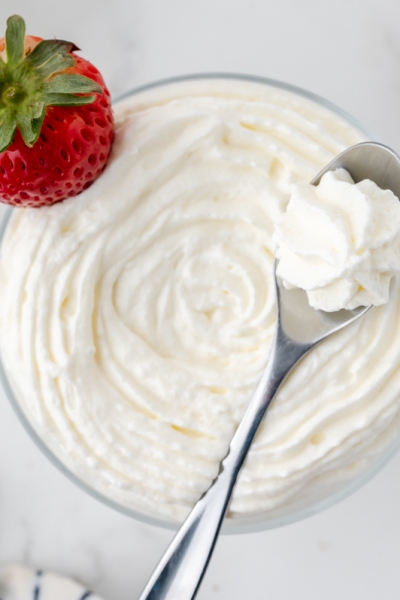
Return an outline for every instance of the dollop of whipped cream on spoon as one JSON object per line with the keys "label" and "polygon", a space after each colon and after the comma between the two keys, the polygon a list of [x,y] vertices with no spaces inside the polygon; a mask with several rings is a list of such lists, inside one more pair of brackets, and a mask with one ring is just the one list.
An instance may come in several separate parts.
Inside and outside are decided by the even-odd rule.
{"label": "dollop of whipped cream on spoon", "polygon": [[342,309],[353,309],[359,306],[378,305],[388,302],[390,282],[393,276],[400,271],[400,202],[391,190],[383,190],[372,181],[367,179],[355,184],[348,172],[342,168],[325,173],[317,186],[304,183],[292,184],[291,195],[286,211],[276,218],[274,238],[276,244],[277,274],[287,289],[300,288],[306,291],[310,305],[314,308],[330,312]]}

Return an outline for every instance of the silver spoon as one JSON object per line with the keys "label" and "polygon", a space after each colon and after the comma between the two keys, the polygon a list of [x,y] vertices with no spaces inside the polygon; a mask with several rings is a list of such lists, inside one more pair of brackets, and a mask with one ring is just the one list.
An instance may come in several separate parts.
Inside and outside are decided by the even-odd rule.
{"label": "silver spoon", "polygon": [[[306,294],[303,290],[284,290],[275,275],[277,302],[277,328],[270,356],[260,382],[245,414],[231,442],[229,452],[221,465],[220,473],[206,493],[200,498],[177,533],[138,600],[191,600],[195,597],[210,560],[236,480],[257,430],[272,400],[285,378],[300,359],[322,340],[353,322],[367,312],[370,306],[330,313],[314,310],[309,306]],[[322,175],[327,171],[342,167],[348,171],[356,183],[368,178],[372,180],[383,189],[391,189],[400,199],[400,157],[389,148],[375,142],[367,142],[353,146],[339,155],[313,179],[312,184],[317,185]]]}

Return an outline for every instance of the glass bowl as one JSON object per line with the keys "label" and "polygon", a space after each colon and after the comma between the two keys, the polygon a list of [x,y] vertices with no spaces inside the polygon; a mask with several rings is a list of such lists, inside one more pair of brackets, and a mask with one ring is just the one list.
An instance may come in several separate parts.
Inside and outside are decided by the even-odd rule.
{"label": "glass bowl", "polygon": [[[171,529],[177,529],[178,524],[134,509],[114,500],[98,490],[64,462],[51,441],[38,432],[34,424],[17,399],[5,371],[3,364],[0,360],[0,379],[7,396],[24,427],[37,445],[51,462],[72,481],[96,499],[113,508],[129,516],[150,524]],[[400,440],[396,440],[364,473],[330,496],[307,506],[299,506],[293,513],[279,515],[278,511],[272,518],[261,514],[245,517],[242,521],[236,519],[226,520],[223,529],[223,533],[245,533],[282,526],[305,518],[321,511],[335,504],[355,491],[376,474],[395,452],[400,444]],[[120,97],[117,102],[121,101],[130,96],[140,94],[154,88],[191,80],[226,79],[250,82],[288,91],[311,101],[330,110],[358,130],[367,139],[378,140],[374,134],[353,117],[330,102],[312,93],[287,83],[259,77],[231,74],[215,73],[184,76],[163,80],[140,87]],[[0,226],[0,243],[1,243],[10,217],[13,209],[7,209]]]}

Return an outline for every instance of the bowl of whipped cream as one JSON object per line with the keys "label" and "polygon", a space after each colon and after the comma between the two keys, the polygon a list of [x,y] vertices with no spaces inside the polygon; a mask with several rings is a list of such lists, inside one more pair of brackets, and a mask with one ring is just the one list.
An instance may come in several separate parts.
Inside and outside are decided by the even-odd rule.
{"label": "bowl of whipped cream", "polygon": [[[125,513],[152,523],[175,529],[216,476],[231,439],[254,392],[267,361],[275,329],[276,308],[273,272],[275,223],[287,208],[293,184],[307,183],[340,152],[352,145],[375,137],[368,129],[327,101],[291,85],[256,77],[218,74],[182,77],[152,84],[133,91],[115,103],[116,138],[109,164],[100,178],[82,194],[50,207],[9,211],[2,223],[0,269],[0,338],[2,383],[22,422],[46,455],[76,483],[99,499]],[[246,531],[279,526],[313,514],[350,494],[382,467],[398,446],[400,423],[400,315],[399,310],[400,282],[393,278],[389,302],[371,309],[364,317],[325,341],[296,366],[278,393],[258,433],[237,482],[225,522],[225,531]]]}

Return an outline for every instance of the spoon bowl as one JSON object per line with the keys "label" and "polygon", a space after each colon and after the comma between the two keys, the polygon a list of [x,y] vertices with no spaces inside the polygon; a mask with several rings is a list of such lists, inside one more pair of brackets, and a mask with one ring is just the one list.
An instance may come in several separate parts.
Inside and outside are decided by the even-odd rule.
{"label": "spoon bowl", "polygon": [[322,177],[327,171],[331,171],[339,168],[343,168],[347,170],[356,184],[363,180],[369,179],[376,183],[382,190],[390,189],[398,199],[400,196],[400,158],[398,154],[386,145],[376,142],[363,142],[348,148],[331,161],[325,168],[321,170],[311,182],[312,185],[318,185]]}

